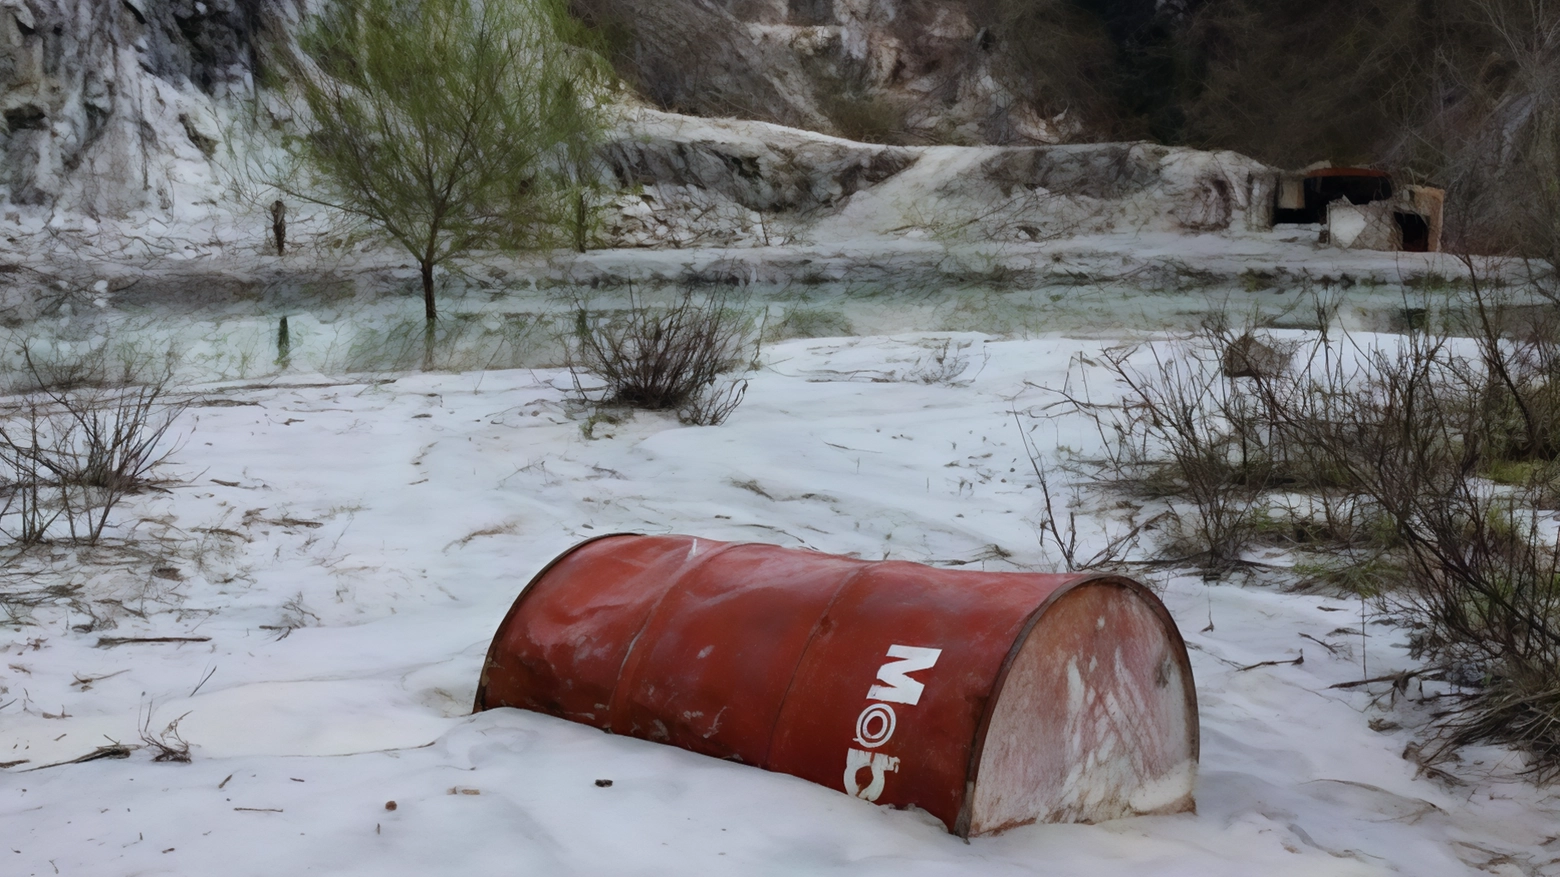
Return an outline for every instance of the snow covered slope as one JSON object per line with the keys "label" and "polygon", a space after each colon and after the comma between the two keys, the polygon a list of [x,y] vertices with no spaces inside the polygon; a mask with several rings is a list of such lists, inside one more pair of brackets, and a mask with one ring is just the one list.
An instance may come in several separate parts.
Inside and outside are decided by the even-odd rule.
{"label": "snow covered slope", "polygon": [[[1177,574],[1149,573],[1190,644],[1203,720],[1198,813],[1086,825],[1031,826],[965,844],[922,813],[886,810],[795,779],[510,709],[467,715],[487,642],[519,588],[549,559],[582,538],[611,531],[677,532],[997,570],[1048,566],[1032,526],[1038,500],[1011,411],[1048,403],[1075,356],[1096,354],[1104,343],[1053,335],[1008,342],[973,333],[791,341],[771,347],[742,407],[724,427],[686,428],[654,414],[594,426],[589,440],[566,404],[567,373],[547,369],[415,375],[349,384],[315,375],[207,387],[207,403],[187,415],[178,469],[190,483],[140,498],[119,516],[115,536],[141,539],[137,553],[106,551],[85,567],[62,555],[33,585],[38,603],[0,631],[0,855],[5,875],[572,874],[1186,875],[1190,877],[1531,874],[1560,873],[1560,802],[1510,778],[1521,762],[1505,750],[1470,750],[1448,779],[1401,757],[1434,701],[1386,697],[1388,685],[1339,690],[1328,686],[1410,666],[1400,629],[1361,621],[1357,602]],[[115,758],[51,767],[117,740],[135,747],[179,717],[193,763],[157,763],[149,746]],[[1039,445],[1089,453],[1095,442],[1088,424],[1061,418],[1037,428]],[[951,385],[916,379],[946,342],[971,364]],[[103,637],[206,637],[197,643],[108,645]],[[1300,665],[1251,666],[1303,655]]]}

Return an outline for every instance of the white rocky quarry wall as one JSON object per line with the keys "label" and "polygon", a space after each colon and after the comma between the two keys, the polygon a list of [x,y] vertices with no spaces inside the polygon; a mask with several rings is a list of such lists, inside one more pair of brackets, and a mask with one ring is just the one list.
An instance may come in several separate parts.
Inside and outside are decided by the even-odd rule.
{"label": "white rocky quarry wall", "polygon": [[214,197],[217,188],[210,161],[224,146],[225,122],[256,94],[256,77],[266,63],[266,35],[285,34],[299,19],[304,0],[0,0],[0,201],[90,215],[118,216],[141,210],[175,212],[182,204]]}
{"label": "white rocky quarry wall", "polygon": [[901,0],[753,0],[744,6],[748,32],[759,42],[783,45],[814,72],[861,89],[864,95],[890,102],[903,111],[904,133],[909,139],[972,144],[1057,143],[1082,132],[1066,119],[1047,119],[1001,84],[993,74],[994,55],[964,3],[918,4]]}
{"label": "white rocky quarry wall", "polygon": [[[1134,144],[1014,147],[898,147],[866,144],[761,122],[697,118],[630,107],[602,152],[602,177],[624,192],[606,212],[604,244],[635,247],[759,246],[915,235],[1018,243],[1078,234],[1136,230],[1221,232],[1259,226],[1271,190],[1269,169],[1238,155]],[[275,94],[256,85],[280,63],[311,0],[0,0],[0,204],[98,220],[151,214],[177,223],[193,214],[235,212],[217,165],[245,147],[250,125],[278,125]],[[894,5],[853,0],[820,0],[810,14],[793,0],[754,0],[743,14],[762,26],[824,41],[845,58],[857,58],[881,86],[931,94],[951,82],[962,87],[985,80],[920,73],[902,28],[892,25]],[[930,21],[921,41],[974,39],[958,6]],[[658,0],[644,9],[674,10],[686,0]],[[827,23],[802,25],[781,23],[809,15]]]}
{"label": "white rocky quarry wall", "polygon": [[1074,119],[1043,117],[993,72],[1003,64],[1005,47],[979,24],[984,4],[971,0],[928,3],[917,0],[574,0],[573,6],[589,18],[631,36],[632,45],[619,52],[619,64],[659,108],[708,116],[735,116],[834,133],[850,133],[865,113],[894,130],[884,132],[892,142],[935,144],[1006,144],[1053,143],[1085,134]]}
{"label": "white rocky quarry wall", "polygon": [[698,119],[642,109],[626,116],[621,135],[606,146],[604,160],[618,184],[630,189],[607,219],[608,242],[617,246],[759,246],[795,243],[830,243],[864,237],[921,236],[953,241],[1018,243],[1118,232],[1242,233],[1270,228],[1275,170],[1240,154],[1127,143],[1018,147],[902,147],[869,145],[758,122]]}

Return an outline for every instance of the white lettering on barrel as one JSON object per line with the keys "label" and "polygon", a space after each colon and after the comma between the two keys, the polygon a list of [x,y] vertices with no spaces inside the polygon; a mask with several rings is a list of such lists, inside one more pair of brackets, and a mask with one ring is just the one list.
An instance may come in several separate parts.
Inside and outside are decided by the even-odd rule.
{"label": "white lettering on barrel", "polygon": [[884,664],[878,671],[877,679],[885,685],[873,685],[867,693],[868,699],[911,705],[917,705],[924,688],[924,684],[908,677],[907,673],[932,668],[940,655],[940,649],[914,647],[895,644],[891,646],[887,653],[889,657],[902,659]]}
{"label": "white lettering on barrel", "polygon": [[[887,772],[898,772],[900,759],[879,753],[872,753],[852,748],[848,750],[844,784],[847,793],[871,802],[876,801],[884,789]],[[871,767],[871,779],[868,785],[863,788],[857,782],[858,772],[864,767]]]}
{"label": "white lettering on barrel", "polygon": [[[917,705],[924,691],[924,683],[911,678],[907,674],[932,668],[940,657],[941,649],[917,647],[895,644],[888,647],[887,656],[895,659],[884,664],[879,668],[876,679],[880,684],[872,684],[867,694],[869,702],[857,718],[854,741],[864,749],[848,748],[843,783],[846,793],[874,803],[883,793],[887,772],[899,772],[900,758],[879,752],[863,751],[878,748],[889,742],[897,727],[897,717],[889,702],[912,706]],[[861,768],[871,768],[871,781],[864,787],[857,781]]]}
{"label": "white lettering on barrel", "polygon": [[868,705],[857,718],[855,742],[864,748],[874,749],[885,743],[892,737],[897,725],[897,717],[892,707],[881,703]]}

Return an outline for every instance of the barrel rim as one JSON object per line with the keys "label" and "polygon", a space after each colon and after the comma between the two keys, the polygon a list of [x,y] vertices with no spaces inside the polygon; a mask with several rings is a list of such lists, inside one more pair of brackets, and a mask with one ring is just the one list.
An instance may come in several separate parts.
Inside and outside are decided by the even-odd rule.
{"label": "barrel rim", "polygon": [[598,542],[617,537],[640,537],[648,534],[628,531],[601,534],[582,540],[555,556],[532,577],[516,597],[492,636],[489,648],[485,655],[474,700],[472,715],[492,708],[485,705],[488,683],[488,675],[503,633],[535,586],[563,561],[588,546]]}
{"label": "barrel rim", "polygon": [[[1014,662],[1037,624],[1058,601],[1080,587],[1112,584],[1144,600],[1160,621],[1173,645],[1177,662],[1184,675],[1183,697],[1186,702],[1192,760],[1200,764],[1200,726],[1195,681],[1186,644],[1172,615],[1159,597],[1145,585],[1129,577],[1113,573],[1084,574],[1054,591],[1029,615],[1005,657],[982,711],[966,772],[964,798],[952,831],[955,835],[967,840],[970,835],[975,790],[979,779],[979,770],[990,724]],[[1000,831],[1027,823],[1015,823],[995,830]]]}

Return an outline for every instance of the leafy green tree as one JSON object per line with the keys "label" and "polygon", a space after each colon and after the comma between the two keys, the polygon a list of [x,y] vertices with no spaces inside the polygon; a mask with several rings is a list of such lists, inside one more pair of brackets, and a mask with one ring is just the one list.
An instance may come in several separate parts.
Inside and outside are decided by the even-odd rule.
{"label": "leafy green tree", "polygon": [[337,0],[305,31],[293,78],[305,109],[300,131],[286,141],[304,172],[275,184],[296,198],[337,209],[378,227],[416,259],[420,267],[430,353],[437,315],[434,269],[451,257],[477,249],[534,249],[550,246],[573,227],[590,177],[581,167],[603,125],[597,101],[605,67],[588,46],[586,33],[567,13],[564,0]]}

